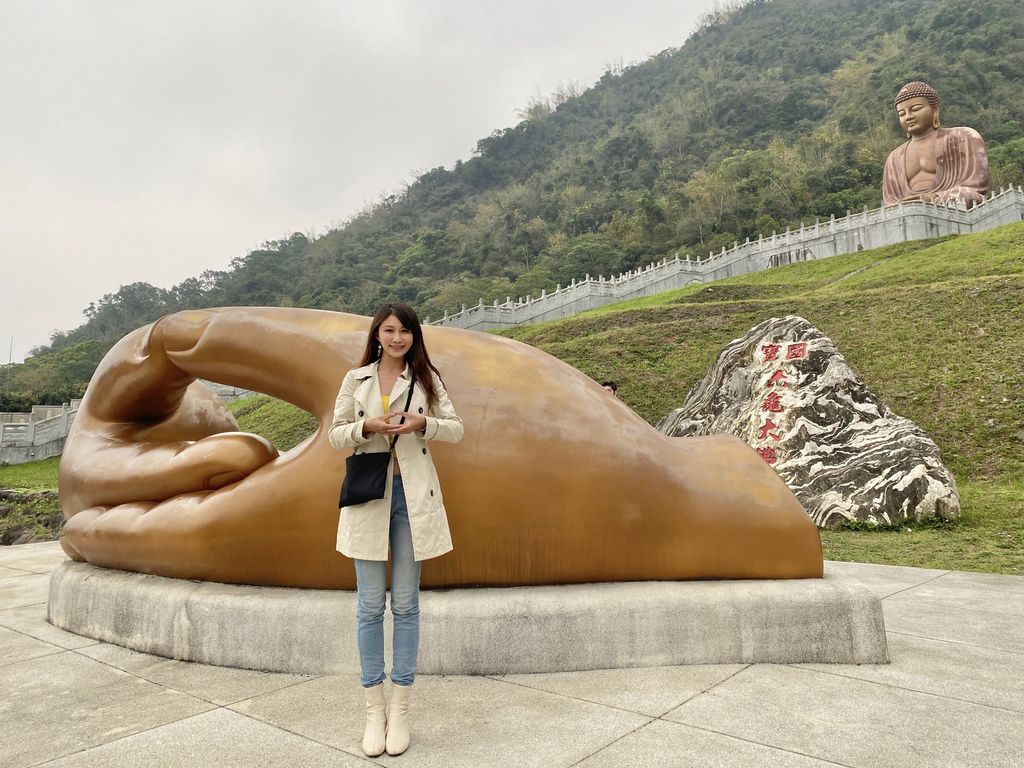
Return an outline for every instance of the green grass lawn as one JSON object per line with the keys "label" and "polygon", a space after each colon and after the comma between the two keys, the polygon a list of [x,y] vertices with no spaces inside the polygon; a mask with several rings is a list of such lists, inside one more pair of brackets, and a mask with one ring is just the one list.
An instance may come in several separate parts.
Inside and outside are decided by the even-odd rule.
{"label": "green grass lawn", "polygon": [[258,395],[250,397],[242,398],[229,404],[229,408],[235,417],[241,431],[258,434],[268,439],[282,452],[289,450],[310,436],[317,428],[317,421],[313,415],[292,404],[264,395]]}
{"label": "green grass lawn", "polygon": [[55,457],[46,460],[11,466],[0,466],[0,544],[25,543],[52,540],[58,535],[63,521],[56,493],[59,458]]}
{"label": "green grass lawn", "polygon": [[1024,479],[959,483],[963,512],[961,520],[953,524],[934,527],[905,526],[888,530],[821,530],[824,558],[832,560],[865,562],[933,568],[1024,575]]}
{"label": "green grass lawn", "polygon": [[[976,235],[915,242],[774,269],[613,305],[560,321],[513,329],[503,333],[550,352],[596,379],[617,379],[622,398],[652,424],[683,402],[690,387],[704,376],[723,346],[769,317],[799,313],[831,337],[854,371],[894,411],[918,423],[938,445],[960,488],[963,514],[959,523],[939,527],[822,531],[825,558],[830,559],[1024,575],[1024,352],[1024,226],[1023,222]],[[263,395],[231,403],[241,429],[266,436],[283,452],[306,438],[317,427],[310,413]],[[57,461],[0,468],[0,488],[39,490],[56,488]]]}
{"label": "green grass lawn", "polygon": [[59,456],[44,460],[16,465],[0,465],[0,490],[35,491],[56,490],[59,461]]}

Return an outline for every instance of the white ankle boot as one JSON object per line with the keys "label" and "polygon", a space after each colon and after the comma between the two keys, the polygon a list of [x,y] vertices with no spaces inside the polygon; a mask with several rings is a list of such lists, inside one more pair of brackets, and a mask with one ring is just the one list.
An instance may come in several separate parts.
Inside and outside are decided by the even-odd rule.
{"label": "white ankle boot", "polygon": [[362,745],[362,749],[367,756],[375,757],[381,755],[385,749],[387,722],[387,704],[384,693],[384,687],[382,683],[364,690],[366,701],[366,721]]}
{"label": "white ankle boot", "polygon": [[388,755],[396,756],[401,754],[408,748],[410,741],[409,707],[412,685],[404,686],[393,684],[387,715],[386,750]]}

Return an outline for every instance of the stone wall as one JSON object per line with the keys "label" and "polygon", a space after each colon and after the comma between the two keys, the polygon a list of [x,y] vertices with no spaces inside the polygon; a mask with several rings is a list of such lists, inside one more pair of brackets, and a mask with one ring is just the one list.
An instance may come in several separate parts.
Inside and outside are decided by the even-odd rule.
{"label": "stone wall", "polygon": [[973,233],[1024,220],[1024,189],[1011,187],[992,194],[971,210],[916,201],[835,218],[743,243],[698,259],[676,256],[631,272],[608,278],[586,276],[550,293],[543,291],[539,297],[507,298],[504,303],[478,304],[429,323],[478,330],[486,330],[547,321],[571,316],[603,305],[671,290],[693,283],[703,283],[798,262],[814,260],[903,242],[947,235]]}
{"label": "stone wall", "polygon": [[0,464],[19,464],[43,459],[58,455],[62,452],[65,439],[77,413],[81,400],[77,399],[61,405],[34,405],[30,413],[0,413]]}
{"label": "stone wall", "polygon": [[28,445],[0,444],[0,465],[14,465],[37,461],[57,456],[62,453],[66,437],[62,437],[38,446]]}
{"label": "stone wall", "polygon": [[[0,413],[0,464],[20,464],[60,455],[81,401],[77,399],[62,405],[33,405],[30,413]],[[226,402],[256,394],[249,390],[207,381],[208,385]]]}

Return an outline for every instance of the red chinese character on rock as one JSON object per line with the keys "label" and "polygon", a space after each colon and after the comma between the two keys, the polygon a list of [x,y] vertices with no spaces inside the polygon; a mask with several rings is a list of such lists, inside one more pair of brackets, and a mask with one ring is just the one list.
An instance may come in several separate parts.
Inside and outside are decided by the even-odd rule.
{"label": "red chinese character on rock", "polygon": [[784,411],[781,401],[780,395],[776,392],[770,392],[765,398],[762,405],[762,410],[772,413],[780,413]]}
{"label": "red chinese character on rock", "polygon": [[778,441],[780,437],[779,433],[772,432],[771,430],[777,429],[778,425],[773,422],[770,418],[767,418],[764,424],[759,427],[758,439],[763,440],[770,436],[773,440]]}
{"label": "red chinese character on rock", "polygon": [[781,349],[781,345],[775,344],[766,344],[761,347],[761,349],[764,353],[766,362],[778,359],[778,356]]}
{"label": "red chinese character on rock", "polygon": [[805,359],[807,356],[807,350],[808,346],[807,342],[791,343],[787,347],[786,358],[787,360],[800,359]]}
{"label": "red chinese character on rock", "polygon": [[776,370],[767,382],[768,386],[773,386],[777,383],[781,382],[781,387],[788,387],[789,385],[783,370]]}
{"label": "red chinese character on rock", "polygon": [[775,464],[778,460],[774,447],[763,447],[755,450],[769,465]]}

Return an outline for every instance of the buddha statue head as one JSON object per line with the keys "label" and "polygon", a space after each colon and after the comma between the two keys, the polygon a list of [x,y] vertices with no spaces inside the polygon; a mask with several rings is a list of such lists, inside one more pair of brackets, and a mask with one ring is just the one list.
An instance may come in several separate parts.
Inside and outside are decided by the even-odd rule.
{"label": "buddha statue head", "polygon": [[931,130],[939,128],[939,115],[941,103],[938,92],[926,83],[919,81],[915,81],[906,84],[899,92],[895,98],[894,103],[901,126],[909,138],[915,138],[926,134]]}

